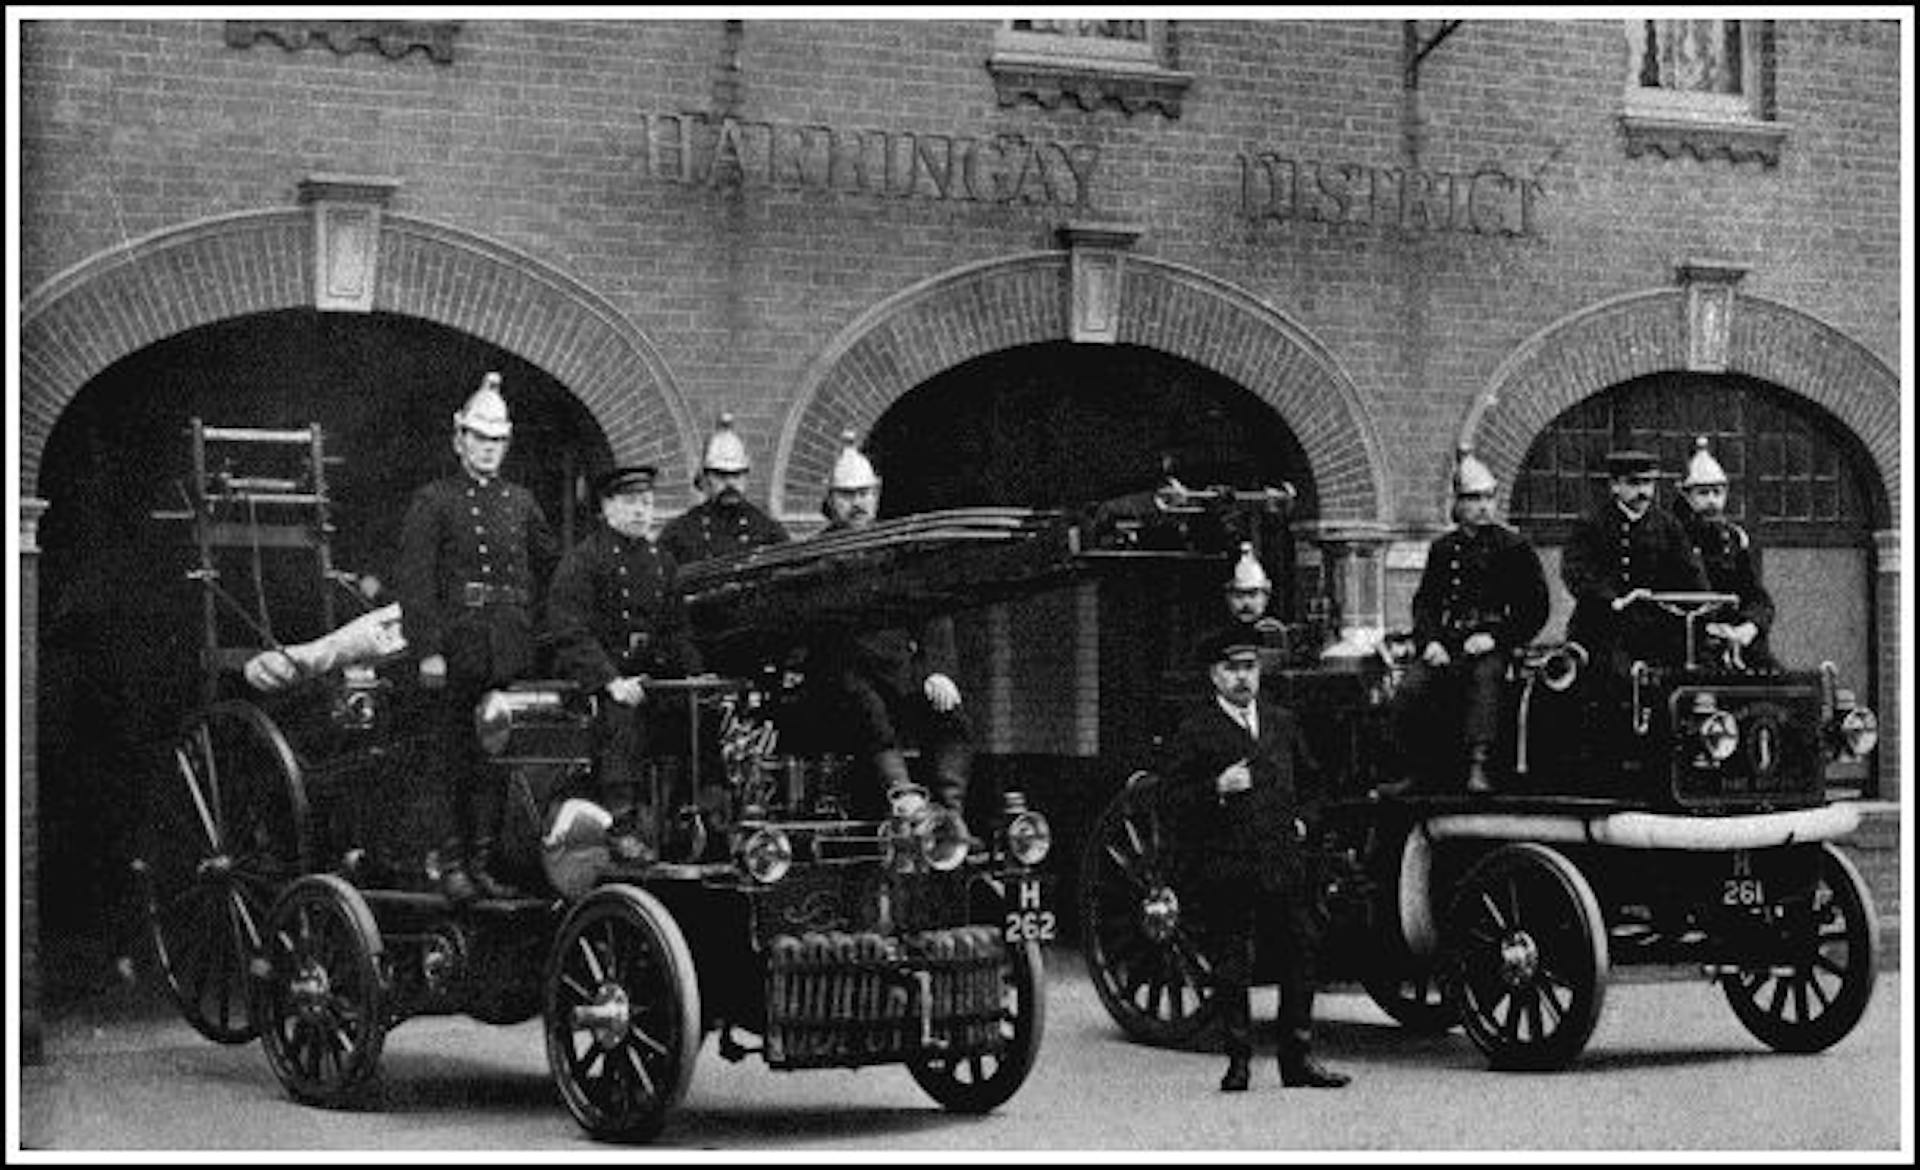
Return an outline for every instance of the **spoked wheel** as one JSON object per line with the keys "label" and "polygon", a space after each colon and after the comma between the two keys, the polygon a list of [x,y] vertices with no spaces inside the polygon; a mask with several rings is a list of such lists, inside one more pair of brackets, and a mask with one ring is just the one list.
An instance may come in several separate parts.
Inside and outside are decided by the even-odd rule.
{"label": "spoked wheel", "polygon": [[1403,832],[1388,838],[1399,845],[1389,851],[1391,863],[1379,877],[1378,892],[1369,903],[1372,926],[1359,966],[1359,981],[1374,1003],[1400,1026],[1415,1034],[1434,1035],[1446,1032],[1460,1022],[1459,1009],[1448,995],[1443,963],[1437,955],[1415,955],[1409,946],[1402,927],[1399,901],[1402,878],[1400,860],[1407,835]]}
{"label": "spoked wheel", "polygon": [[224,1044],[245,1043],[258,1033],[249,1013],[248,966],[261,944],[260,921],[285,885],[311,867],[308,810],[299,761],[270,717],[246,701],[220,702],[191,717],[164,762],[150,803],[144,856],[134,863],[146,892],[148,931],[165,985],[185,1019],[204,1036]]}
{"label": "spoked wheel", "polygon": [[1045,1015],[1044,970],[1040,945],[1035,941],[1009,946],[1002,972],[1002,1004],[1007,1016],[999,1024],[1005,1047],[1000,1053],[924,1058],[909,1062],[909,1070],[916,1083],[944,1108],[959,1113],[987,1113],[1010,1099],[1031,1072],[1044,1033]]}
{"label": "spoked wheel", "polygon": [[685,1096],[702,1037],[697,975],[687,944],[670,914],[653,896],[637,887],[617,884],[600,887],[580,902],[562,924],[547,971],[544,1023],[549,1067],[562,1097],[577,1122],[596,1139],[625,1141],[644,1140],[659,1134],[668,1112]]}
{"label": "spoked wheel", "polygon": [[1448,997],[1442,969],[1438,961],[1411,956],[1396,939],[1392,944],[1384,944],[1376,956],[1378,965],[1370,965],[1361,974],[1361,984],[1375,1004],[1404,1029],[1417,1034],[1434,1035],[1446,1032],[1460,1022],[1459,1010]]}
{"label": "spoked wheel", "polygon": [[1212,964],[1207,955],[1192,890],[1176,887],[1172,854],[1175,837],[1168,819],[1163,778],[1141,775],[1116,796],[1095,822],[1083,854],[1080,878],[1082,946],[1088,972],[1102,1004],[1130,1038],[1158,1045],[1188,1046],[1196,1043],[1218,1014]]}
{"label": "spoked wheel", "polygon": [[1576,868],[1558,851],[1524,842],[1496,849],[1466,874],[1449,910],[1443,937],[1452,957],[1449,973],[1465,1030],[1495,1068],[1545,1071],[1567,1067],[1582,1051],[1601,1015],[1609,966],[1603,920],[1591,888]]}
{"label": "spoked wheel", "polygon": [[386,1033],[382,938],[367,903],[350,884],[333,875],[312,875],[295,882],[274,905],[269,916],[254,989],[254,1014],[271,1067],[292,1097],[307,1103],[336,1108],[354,1103],[374,1079]]}
{"label": "spoked wheel", "polygon": [[1876,983],[1878,923],[1868,887],[1852,862],[1831,843],[1822,844],[1818,872],[1810,890],[1783,903],[1784,916],[1779,927],[1788,933],[1791,960],[1780,965],[1748,968],[1723,979],[1723,991],[1739,1020],[1754,1036],[1778,1052],[1813,1053],[1830,1047],[1848,1034],[1863,1016]]}

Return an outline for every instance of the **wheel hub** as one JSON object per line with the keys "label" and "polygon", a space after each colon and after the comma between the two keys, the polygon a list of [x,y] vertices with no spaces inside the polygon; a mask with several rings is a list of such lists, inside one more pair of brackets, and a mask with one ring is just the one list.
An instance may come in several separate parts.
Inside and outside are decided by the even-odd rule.
{"label": "wheel hub", "polygon": [[1538,946],[1526,931],[1513,931],[1503,937],[1499,946],[1500,974],[1503,982],[1510,987],[1524,986],[1532,981],[1538,968],[1540,956]]}
{"label": "wheel hub", "polygon": [[611,1049],[623,1042],[630,1029],[630,1004],[624,989],[614,983],[600,987],[594,1003],[577,1007],[573,1010],[573,1022],[576,1027],[585,1027],[592,1032],[596,1045],[603,1049]]}
{"label": "wheel hub", "polygon": [[200,861],[196,868],[197,875],[203,879],[221,879],[230,875],[234,866],[232,857],[224,852],[207,857]]}
{"label": "wheel hub", "polygon": [[322,1015],[331,995],[331,980],[325,968],[315,963],[304,962],[289,984],[289,1000],[294,1013],[306,1020],[316,1020]]}
{"label": "wheel hub", "polygon": [[1163,942],[1172,936],[1179,924],[1180,910],[1178,897],[1170,887],[1156,885],[1142,901],[1140,914],[1143,933],[1154,942]]}

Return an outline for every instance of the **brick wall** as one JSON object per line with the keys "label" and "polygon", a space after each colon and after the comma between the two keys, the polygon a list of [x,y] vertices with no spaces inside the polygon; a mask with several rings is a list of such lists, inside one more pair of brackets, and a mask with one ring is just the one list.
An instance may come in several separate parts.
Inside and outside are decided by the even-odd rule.
{"label": "brick wall", "polygon": [[[1388,168],[1405,164],[1399,21],[1180,23],[1180,67],[1198,79],[1180,117],[998,106],[983,66],[992,22],[746,22],[730,84],[739,117],[960,135],[1006,132],[1102,147],[1089,214],[1143,225],[1145,253],[1206,271],[1256,294],[1325,343],[1364,393],[1391,459],[1389,513],[1415,524],[1439,519],[1433,486],[1467,407],[1506,355],[1537,330],[1612,295],[1668,285],[1682,255],[1733,255],[1755,263],[1746,291],[1797,306],[1898,367],[1897,202],[1897,36],[1885,22],[1784,22],[1778,37],[1777,106],[1791,131],[1779,166],[1625,155],[1616,124],[1620,24],[1468,21],[1423,63],[1418,96],[1422,167],[1462,172],[1493,163],[1544,183],[1540,239],[1506,240],[1449,234],[1403,237],[1354,225],[1248,223],[1234,214],[1234,154],[1259,149]],[[31,22],[23,27],[23,286],[31,290],[61,269],[130,239],[215,214],[289,206],[297,179],[316,170],[398,176],[397,212],[472,229],[569,274],[600,294],[655,344],[698,415],[726,403],[763,460],[818,344],[897,290],[958,265],[1053,245],[1054,210],[802,191],[691,189],[644,175],[645,113],[709,108],[726,47],[720,22],[465,22],[453,62],[225,44],[219,21]]]}

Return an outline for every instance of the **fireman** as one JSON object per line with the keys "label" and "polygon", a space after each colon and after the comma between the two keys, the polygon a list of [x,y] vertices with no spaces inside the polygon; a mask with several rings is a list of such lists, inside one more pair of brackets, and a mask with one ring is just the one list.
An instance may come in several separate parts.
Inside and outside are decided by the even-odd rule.
{"label": "fireman", "polygon": [[[656,548],[651,538],[656,469],[648,464],[612,468],[594,481],[605,522],[567,552],[552,576],[545,621],[553,644],[555,669],[590,692],[603,693],[608,702],[601,708],[608,732],[598,774],[599,795],[610,798],[639,790],[640,762],[646,756],[674,754],[682,742],[684,717],[675,712],[648,710],[645,678],[700,674],[702,665],[677,584],[678,569],[672,554]],[[615,854],[623,861],[648,860],[660,843],[645,839],[651,808],[621,809],[611,837]]]}
{"label": "fireman", "polygon": [[657,544],[682,567],[714,556],[744,551],[755,547],[786,542],[791,538],[785,528],[745,497],[750,464],[745,446],[735,429],[733,415],[723,412],[705,450],[702,466],[694,481],[704,501],[665,524]]}
{"label": "fireman", "polygon": [[1728,479],[1722,466],[1709,451],[1707,437],[1700,436],[1680,486],[1683,506],[1676,509],[1690,543],[1702,562],[1713,591],[1736,595],[1740,599],[1734,612],[1704,626],[1706,634],[1728,650],[1733,661],[1755,671],[1777,668],[1768,643],[1775,612],[1772,600],[1762,583],[1751,539],[1743,527],[1727,517]]}
{"label": "fireman", "polygon": [[[951,617],[937,616],[913,630],[893,627],[816,639],[809,651],[807,676],[830,725],[841,728],[853,756],[871,764],[880,782],[874,790],[851,793],[855,812],[874,809],[881,795],[912,785],[902,748],[916,742],[932,759],[931,796],[956,812],[964,807],[969,777],[971,732],[953,676],[957,656]],[[881,480],[848,431],[843,436],[844,446],[831,471],[823,510],[829,521],[825,534],[871,527],[877,516]]]}
{"label": "fireman", "polygon": [[[1452,479],[1455,526],[1432,541],[1413,603],[1415,657],[1395,694],[1395,737],[1407,764],[1434,757],[1425,747],[1435,739],[1426,732],[1437,683],[1459,693],[1463,706],[1458,722],[1467,764],[1465,789],[1475,795],[1494,791],[1489,766],[1497,736],[1502,688],[1509,652],[1530,642],[1544,625],[1549,611],[1548,589],[1538,555],[1524,536],[1494,518],[1496,479],[1484,463],[1463,448]],[[1380,791],[1405,791],[1415,785],[1404,779]]]}
{"label": "fireman", "polygon": [[455,413],[452,443],[460,462],[460,472],[420,487],[413,496],[403,521],[397,565],[397,584],[405,641],[418,654],[420,683],[436,695],[431,717],[434,778],[450,814],[441,820],[452,830],[438,865],[441,891],[456,904],[513,893],[489,871],[505,791],[481,758],[474,730],[474,708],[488,690],[525,675],[534,666],[534,615],[538,592],[558,558],[558,543],[531,491],[499,476],[513,431],[498,373],[489,372],[462,409]]}
{"label": "fireman", "polygon": [[1259,650],[1262,673],[1269,673],[1284,666],[1288,657],[1288,632],[1285,624],[1268,613],[1274,584],[1255,553],[1252,542],[1240,542],[1238,561],[1222,589],[1231,624],[1252,637]]}

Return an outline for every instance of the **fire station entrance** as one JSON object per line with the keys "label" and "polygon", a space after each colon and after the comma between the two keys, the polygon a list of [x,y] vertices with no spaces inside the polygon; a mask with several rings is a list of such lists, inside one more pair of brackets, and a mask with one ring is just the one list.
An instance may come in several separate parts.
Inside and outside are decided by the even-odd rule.
{"label": "fire station entrance", "polygon": [[[882,517],[960,506],[1073,507],[1151,489],[1161,483],[1163,463],[1187,486],[1253,488],[1290,483],[1298,493],[1292,520],[1317,516],[1315,488],[1301,444],[1273,409],[1233,381],[1175,356],[1147,348],[1048,342],[999,351],[970,360],[918,385],[887,409],[865,445],[883,479]],[[962,615],[956,623],[963,676],[977,741],[976,788],[997,769],[1028,786],[1068,842],[1133,769],[1148,765],[1162,714],[1161,684],[1200,633],[1227,618],[1220,592],[1230,565],[1140,565],[1063,589]],[[1276,610],[1296,611],[1319,587],[1313,570],[1283,550],[1268,560]]]}
{"label": "fire station entrance", "polygon": [[[1674,479],[1661,485],[1659,503],[1682,509],[1677,483],[1697,435],[1704,435],[1731,480],[1727,514],[1745,528],[1759,551],[1756,562],[1777,610],[1771,645],[1783,663],[1793,669],[1814,669],[1823,658],[1834,661],[1844,682],[1877,710],[1894,698],[1876,694],[1874,531],[1891,526],[1887,501],[1860,440],[1818,406],[1771,383],[1743,375],[1672,372],[1633,379],[1584,400],[1557,417],[1535,440],[1513,485],[1510,519],[1540,547],[1555,605],[1544,636],[1559,637],[1573,604],[1559,578],[1560,553],[1574,520],[1608,497],[1603,457],[1609,448],[1628,447],[1654,452]],[[1877,796],[1876,779],[1865,762],[1834,765],[1829,783]]]}
{"label": "fire station entrance", "polygon": [[[39,482],[49,506],[40,524],[40,910],[50,994],[84,994],[108,969],[95,960],[132,950],[126,931],[138,922],[127,871],[156,757],[200,696],[203,621],[199,588],[184,575],[196,565],[189,524],[152,519],[152,513],[186,509],[179,486],[190,474],[189,419],[223,427],[286,428],[319,424],[325,438],[335,568],[390,582],[404,504],[415,487],[456,467],[449,441],[451,417],[487,369],[502,371],[516,429],[504,474],[534,491],[555,528],[570,538],[587,517],[577,504],[581,476],[607,459],[608,444],[586,409],[556,380],[490,344],[452,329],[392,314],[348,315],[295,310],[236,318],[177,335],[116,362],[88,383],[63,412],[48,441]],[[278,639],[298,642],[322,633],[314,562],[308,550],[241,550],[227,590],[251,610],[264,598]]]}

